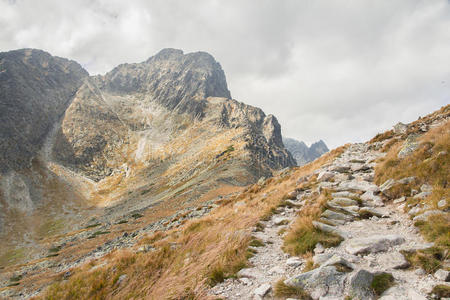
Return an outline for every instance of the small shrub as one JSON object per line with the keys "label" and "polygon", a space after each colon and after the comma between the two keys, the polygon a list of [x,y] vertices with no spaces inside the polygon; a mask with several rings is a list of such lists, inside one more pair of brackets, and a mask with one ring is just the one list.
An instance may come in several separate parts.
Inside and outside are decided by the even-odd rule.
{"label": "small shrub", "polygon": [[446,285],[437,285],[432,289],[431,294],[433,294],[439,298],[437,299],[448,298],[450,297],[450,286]]}
{"label": "small shrub", "polygon": [[225,275],[223,269],[220,267],[216,266],[208,275],[207,277],[207,281],[210,286],[214,286],[219,283],[223,282],[225,279]]}
{"label": "small shrub", "polygon": [[130,216],[133,217],[135,219],[142,218],[143,216],[143,215],[139,213],[135,213]]}
{"label": "small shrub", "polygon": [[445,251],[437,247],[433,247],[427,249],[410,252],[404,251],[401,252],[405,257],[412,267],[420,267],[428,273],[432,273],[441,267],[442,261],[446,259],[444,255]]}
{"label": "small shrub", "polygon": [[279,279],[281,280],[277,281],[274,287],[274,295],[277,297],[289,298],[290,297],[307,300],[312,299],[307,292],[305,292],[302,288],[289,286],[284,283],[284,279]]}
{"label": "small shrub", "polygon": [[386,290],[394,285],[394,277],[389,273],[381,273],[376,275],[375,275],[373,279],[371,284],[371,288],[372,288],[374,293],[379,296],[380,295]]}
{"label": "small shrub", "polygon": [[256,247],[263,247],[264,245],[264,243],[260,240],[255,238],[251,240],[249,244],[249,246]]}

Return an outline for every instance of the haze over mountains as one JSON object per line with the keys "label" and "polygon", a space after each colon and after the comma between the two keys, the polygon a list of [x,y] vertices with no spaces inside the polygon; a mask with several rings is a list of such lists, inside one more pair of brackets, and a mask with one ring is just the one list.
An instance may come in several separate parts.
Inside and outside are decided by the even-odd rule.
{"label": "haze over mountains", "polygon": [[314,143],[309,147],[302,141],[300,141],[290,138],[283,137],[283,142],[286,148],[292,155],[296,161],[298,166],[301,166],[316,159],[325,153],[329,151],[327,146],[324,141],[320,140]]}

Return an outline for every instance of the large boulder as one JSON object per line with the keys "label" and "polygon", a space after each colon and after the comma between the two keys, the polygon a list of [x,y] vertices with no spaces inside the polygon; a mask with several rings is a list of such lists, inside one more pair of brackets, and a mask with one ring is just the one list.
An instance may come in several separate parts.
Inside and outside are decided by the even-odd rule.
{"label": "large boulder", "polygon": [[346,273],[338,272],[335,266],[324,266],[302,274],[293,277],[286,280],[285,284],[289,286],[300,288],[307,290],[310,294],[313,299],[318,299],[326,296],[330,297],[335,296],[335,297],[340,296],[343,294],[345,274]]}
{"label": "large boulder", "polygon": [[371,287],[371,284],[374,278],[374,274],[366,270],[361,269],[354,274],[350,277],[350,283],[349,294],[352,299],[359,300],[374,299],[375,295]]}
{"label": "large boulder", "polygon": [[348,241],[346,247],[345,247],[347,252],[354,255],[358,254],[362,254],[382,252],[387,250],[394,245],[399,245],[406,241],[402,236],[398,235],[376,235],[371,237],[363,238],[355,238]]}

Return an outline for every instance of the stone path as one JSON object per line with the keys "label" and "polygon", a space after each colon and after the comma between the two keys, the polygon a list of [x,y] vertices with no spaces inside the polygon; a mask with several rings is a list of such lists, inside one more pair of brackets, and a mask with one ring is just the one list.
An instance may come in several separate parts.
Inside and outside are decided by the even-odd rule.
{"label": "stone path", "polygon": [[[408,263],[399,251],[407,249],[423,249],[432,246],[424,241],[408,216],[403,211],[402,198],[394,204],[385,205],[382,200],[380,188],[373,183],[375,160],[384,154],[371,149],[368,144],[353,144],[339,157],[329,164],[316,171],[319,183],[313,190],[301,192],[296,198],[301,200],[304,195],[324,188],[334,190],[331,200],[326,203],[327,207],[319,221],[313,223],[317,228],[339,234],[345,239],[338,247],[325,249],[319,245],[315,249],[314,263],[318,268],[302,274],[305,260],[301,258],[291,257],[281,250],[283,242],[279,230],[293,223],[300,208],[279,208],[278,212],[268,222],[263,222],[266,228],[261,232],[255,232],[254,236],[264,242],[264,246],[255,248],[256,254],[250,261],[252,267],[239,271],[237,279],[229,279],[211,289],[210,294],[223,299],[274,299],[273,287],[276,282],[283,278],[288,285],[301,287],[309,292],[313,299],[343,299],[351,294],[354,299],[376,299],[369,285],[375,275],[381,272],[387,272],[393,275],[395,282],[394,286],[383,293],[379,299],[387,300],[394,299],[406,299],[417,300],[424,299],[435,285],[444,283],[431,275],[427,275],[421,270],[406,270]],[[300,207],[302,202],[298,199],[295,203]]]}

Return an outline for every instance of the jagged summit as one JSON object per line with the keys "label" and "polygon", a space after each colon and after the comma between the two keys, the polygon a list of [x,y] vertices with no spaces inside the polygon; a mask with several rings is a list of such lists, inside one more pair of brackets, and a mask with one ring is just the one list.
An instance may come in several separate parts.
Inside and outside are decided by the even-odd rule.
{"label": "jagged summit", "polygon": [[171,110],[175,109],[182,113],[189,113],[193,115],[203,115],[204,101],[207,97],[220,97],[231,98],[224,72],[218,62],[209,54],[205,52],[199,52],[184,54],[182,50],[172,49],[164,49],[143,63],[127,64],[122,64],[103,76],[97,77],[99,87],[109,92],[124,94],[144,93],[152,98],[151,100]]}
{"label": "jagged summit", "polygon": [[300,141],[290,138],[283,138],[284,145],[293,156],[299,166],[303,165],[319,157],[323,154],[329,151],[329,150],[324,141],[320,140],[314,143],[309,147],[302,141]]}

